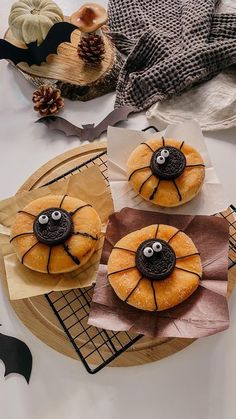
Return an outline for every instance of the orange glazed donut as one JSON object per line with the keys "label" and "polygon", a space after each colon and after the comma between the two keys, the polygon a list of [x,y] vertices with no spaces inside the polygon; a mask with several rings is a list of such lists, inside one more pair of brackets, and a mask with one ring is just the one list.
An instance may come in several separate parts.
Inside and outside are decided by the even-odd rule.
{"label": "orange glazed donut", "polygon": [[200,256],[193,242],[186,234],[174,227],[160,224],[161,225],[152,225],[133,232],[127,235],[117,242],[113,248],[108,261],[108,276],[110,284],[120,299],[139,309],[150,311],[161,311],[174,307],[188,298],[197,288],[202,275],[202,268]]}
{"label": "orange glazed donut", "polygon": [[181,205],[193,199],[199,192],[203,183],[205,175],[205,166],[201,156],[194,148],[180,141],[173,139],[165,139],[163,136],[162,139],[152,139],[139,145],[130,155],[127,163],[129,180],[134,190],[142,196],[146,200],[150,201],[155,204],[165,207],[173,207]]}
{"label": "orange glazed donut", "polygon": [[10,240],[20,261],[29,268],[38,272],[54,274],[73,271],[87,262],[95,250],[101,229],[101,221],[95,209],[90,205],[76,198],[65,195],[49,195],[33,201],[17,214],[15,221],[11,229]]}

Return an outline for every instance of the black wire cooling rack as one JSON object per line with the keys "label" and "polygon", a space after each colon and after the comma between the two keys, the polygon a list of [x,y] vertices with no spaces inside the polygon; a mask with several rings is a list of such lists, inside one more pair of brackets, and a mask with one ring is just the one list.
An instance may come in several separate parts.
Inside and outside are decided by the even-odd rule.
{"label": "black wire cooling rack", "polygon": [[[88,325],[88,319],[94,286],[82,289],[75,289],[67,291],[51,292],[45,296],[67,337],[86,369],[91,374],[96,373],[114,360],[123,353],[142,337],[141,335],[136,335],[126,332],[116,332],[98,328]],[[107,172],[107,152],[103,151],[90,159],[68,171],[44,185],[48,185],[87,169],[89,167],[97,164],[109,188]],[[230,244],[229,259],[229,269],[232,269],[236,264],[236,211],[235,207],[231,205],[227,210],[216,215],[224,218],[229,222],[230,235],[229,246]],[[143,132],[151,128],[157,131],[156,127],[146,127]]]}
{"label": "black wire cooling rack", "polygon": [[[93,374],[99,371],[115,359],[129,348],[143,336],[136,335],[126,332],[115,332],[98,328],[88,325],[88,319],[94,286],[82,289],[75,289],[67,291],[53,292],[45,295],[47,300],[59,321],[61,326],[89,374]],[[98,166],[109,188],[107,173],[107,152],[103,151],[90,159],[48,182],[44,186],[54,183],[84,170],[94,165]]]}

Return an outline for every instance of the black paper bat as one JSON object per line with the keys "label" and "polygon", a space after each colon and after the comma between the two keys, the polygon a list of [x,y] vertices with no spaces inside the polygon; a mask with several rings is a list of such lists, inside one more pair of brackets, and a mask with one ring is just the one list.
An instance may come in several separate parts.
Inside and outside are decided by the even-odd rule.
{"label": "black paper bat", "polygon": [[4,377],[12,373],[16,373],[21,375],[25,377],[27,383],[29,383],[32,367],[32,355],[27,345],[19,339],[9,336],[0,333],[0,360],[2,360],[5,366],[5,372]]}
{"label": "black paper bat", "polygon": [[0,59],[4,59],[11,60],[15,65],[21,62],[26,62],[30,66],[34,64],[39,65],[44,62],[49,54],[56,54],[59,45],[64,42],[70,42],[71,34],[77,27],[67,22],[59,22],[52,26],[43,42],[37,47],[37,41],[31,43],[27,45],[28,49],[19,48],[14,45],[3,39],[0,39]]}
{"label": "black paper bat", "polygon": [[76,126],[71,123],[62,117],[54,116],[43,117],[36,121],[37,122],[44,123],[49,129],[62,131],[66,136],[75,136],[79,137],[82,141],[86,140],[90,142],[99,137],[102,133],[106,131],[109,125],[112,126],[116,125],[119,122],[127,119],[128,115],[133,112],[135,112],[135,108],[128,106],[123,106],[119,108],[116,108],[110,113],[105,117],[105,119],[96,126],[93,124],[82,125],[82,128]]}

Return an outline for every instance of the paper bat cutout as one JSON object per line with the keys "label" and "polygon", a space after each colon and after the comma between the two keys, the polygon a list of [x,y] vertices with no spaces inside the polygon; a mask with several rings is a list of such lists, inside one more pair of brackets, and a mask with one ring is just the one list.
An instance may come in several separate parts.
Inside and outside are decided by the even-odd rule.
{"label": "paper bat cutout", "polygon": [[2,360],[5,366],[5,372],[4,377],[12,373],[16,373],[24,376],[28,384],[30,379],[32,367],[32,355],[27,345],[19,339],[9,336],[0,333],[0,360]]}
{"label": "paper bat cutout", "polygon": [[109,113],[105,119],[96,126],[93,124],[82,125],[82,128],[76,126],[71,123],[62,117],[54,116],[43,117],[35,122],[44,123],[49,129],[62,131],[66,136],[75,136],[79,137],[83,141],[90,141],[90,142],[99,137],[102,133],[106,131],[109,125],[112,126],[116,125],[119,122],[127,119],[128,115],[133,112],[135,112],[135,108],[128,106],[123,106],[119,108],[115,108],[111,113]]}
{"label": "paper bat cutout", "polygon": [[26,62],[30,66],[34,64],[39,65],[44,62],[49,54],[57,54],[57,49],[60,44],[64,42],[70,42],[71,34],[77,27],[67,22],[59,22],[52,26],[43,42],[37,47],[37,41],[28,44],[28,49],[19,48],[14,45],[3,39],[0,39],[0,59],[5,59],[10,60],[16,65],[21,62]]}

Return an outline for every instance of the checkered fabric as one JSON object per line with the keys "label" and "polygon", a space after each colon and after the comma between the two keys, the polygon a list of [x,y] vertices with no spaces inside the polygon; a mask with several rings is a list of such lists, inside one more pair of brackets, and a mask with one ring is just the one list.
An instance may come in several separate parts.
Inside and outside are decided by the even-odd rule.
{"label": "checkered fabric", "polygon": [[148,108],[154,103],[172,96],[197,83],[210,78],[226,67],[236,62],[236,15],[230,14],[215,14],[218,0],[109,0],[109,24],[111,34],[119,51],[126,55],[120,74],[117,86],[117,93],[116,106],[127,105],[134,106],[138,112]]}

